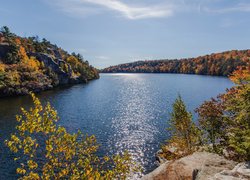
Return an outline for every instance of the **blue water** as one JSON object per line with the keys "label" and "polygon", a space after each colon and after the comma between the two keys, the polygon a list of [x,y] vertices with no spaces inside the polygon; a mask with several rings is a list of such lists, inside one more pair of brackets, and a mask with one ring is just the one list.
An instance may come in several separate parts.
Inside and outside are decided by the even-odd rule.
{"label": "blue water", "polygon": [[[144,173],[151,171],[156,167],[155,157],[154,155],[161,145],[168,138],[167,127],[167,123],[172,104],[177,96],[181,94],[188,108],[194,115],[194,122],[198,116],[193,112],[203,101],[222,93],[233,85],[227,78],[195,75],[169,74],[101,74],[101,78],[84,85],[78,85],[47,91],[37,95],[43,102],[50,101],[52,105],[56,108],[60,117],[59,124],[63,125],[71,132],[75,132],[79,129],[85,133],[96,135],[98,141],[101,145],[101,154],[108,154],[116,153],[127,150],[131,153],[134,160],[142,166]],[[30,107],[32,103],[30,97],[26,96],[22,97],[0,98],[0,179],[15,179],[15,165],[13,160],[13,156],[4,145],[3,140],[9,137],[10,133],[15,131],[15,114],[20,113],[20,107]]]}

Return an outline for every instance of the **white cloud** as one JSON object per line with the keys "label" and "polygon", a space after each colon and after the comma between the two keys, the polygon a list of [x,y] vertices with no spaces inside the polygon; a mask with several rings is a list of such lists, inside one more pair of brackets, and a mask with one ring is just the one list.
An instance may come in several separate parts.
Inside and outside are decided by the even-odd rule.
{"label": "white cloud", "polygon": [[56,1],[51,1],[48,3],[52,3],[60,7],[64,11],[72,15],[78,15],[85,16],[90,14],[99,13],[103,10],[111,10],[120,14],[124,17],[128,19],[134,20],[138,19],[153,18],[167,17],[172,15],[173,13],[173,6],[168,5],[163,7],[164,6],[137,6],[125,3],[119,0],[59,0],[54,0]]}

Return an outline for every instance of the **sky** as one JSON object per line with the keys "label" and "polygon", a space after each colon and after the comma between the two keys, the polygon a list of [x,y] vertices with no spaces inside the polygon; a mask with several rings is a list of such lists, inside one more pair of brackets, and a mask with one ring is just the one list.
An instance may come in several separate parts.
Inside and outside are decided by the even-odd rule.
{"label": "sky", "polygon": [[160,59],[171,59],[192,57],[230,50],[236,49],[241,50],[246,49],[250,49],[250,0],[0,0],[0,26],[8,26],[12,32],[22,36],[32,36],[37,35],[41,38],[45,38],[61,47],[69,52],[74,52],[79,53],[94,66],[98,68],[102,68],[123,63],[139,60]]}

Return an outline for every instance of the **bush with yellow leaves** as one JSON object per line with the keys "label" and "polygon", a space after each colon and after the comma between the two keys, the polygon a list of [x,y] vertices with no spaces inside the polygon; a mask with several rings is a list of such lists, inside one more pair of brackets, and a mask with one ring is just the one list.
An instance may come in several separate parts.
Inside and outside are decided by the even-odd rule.
{"label": "bush with yellow leaves", "polygon": [[11,135],[10,140],[6,140],[6,143],[12,152],[16,153],[17,157],[14,159],[21,164],[17,169],[17,173],[21,175],[21,179],[125,179],[131,171],[136,171],[137,169],[132,162],[130,155],[127,152],[122,155],[115,155],[111,157],[106,156],[101,158],[96,155],[98,148],[95,137],[83,135],[80,131],[74,134],[68,133],[65,128],[56,124],[59,118],[56,111],[49,103],[45,106],[42,105],[38,98],[36,98],[34,94],[31,94],[34,102],[34,106],[28,110],[22,109],[22,115],[17,116],[18,125],[17,126],[17,133]]}

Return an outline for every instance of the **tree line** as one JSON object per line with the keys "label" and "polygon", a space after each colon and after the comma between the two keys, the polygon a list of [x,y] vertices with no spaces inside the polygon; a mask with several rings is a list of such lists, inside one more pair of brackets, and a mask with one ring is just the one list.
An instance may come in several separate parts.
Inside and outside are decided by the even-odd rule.
{"label": "tree line", "polygon": [[152,60],[140,61],[112,66],[111,66],[100,71],[103,73],[173,73],[194,74],[207,75],[226,76],[230,75],[238,66],[243,66],[247,64],[250,60],[250,50],[231,50],[233,51],[228,51],[220,53],[216,53],[208,55],[195,58],[191,58],[176,60],[178,59],[170,60]]}

